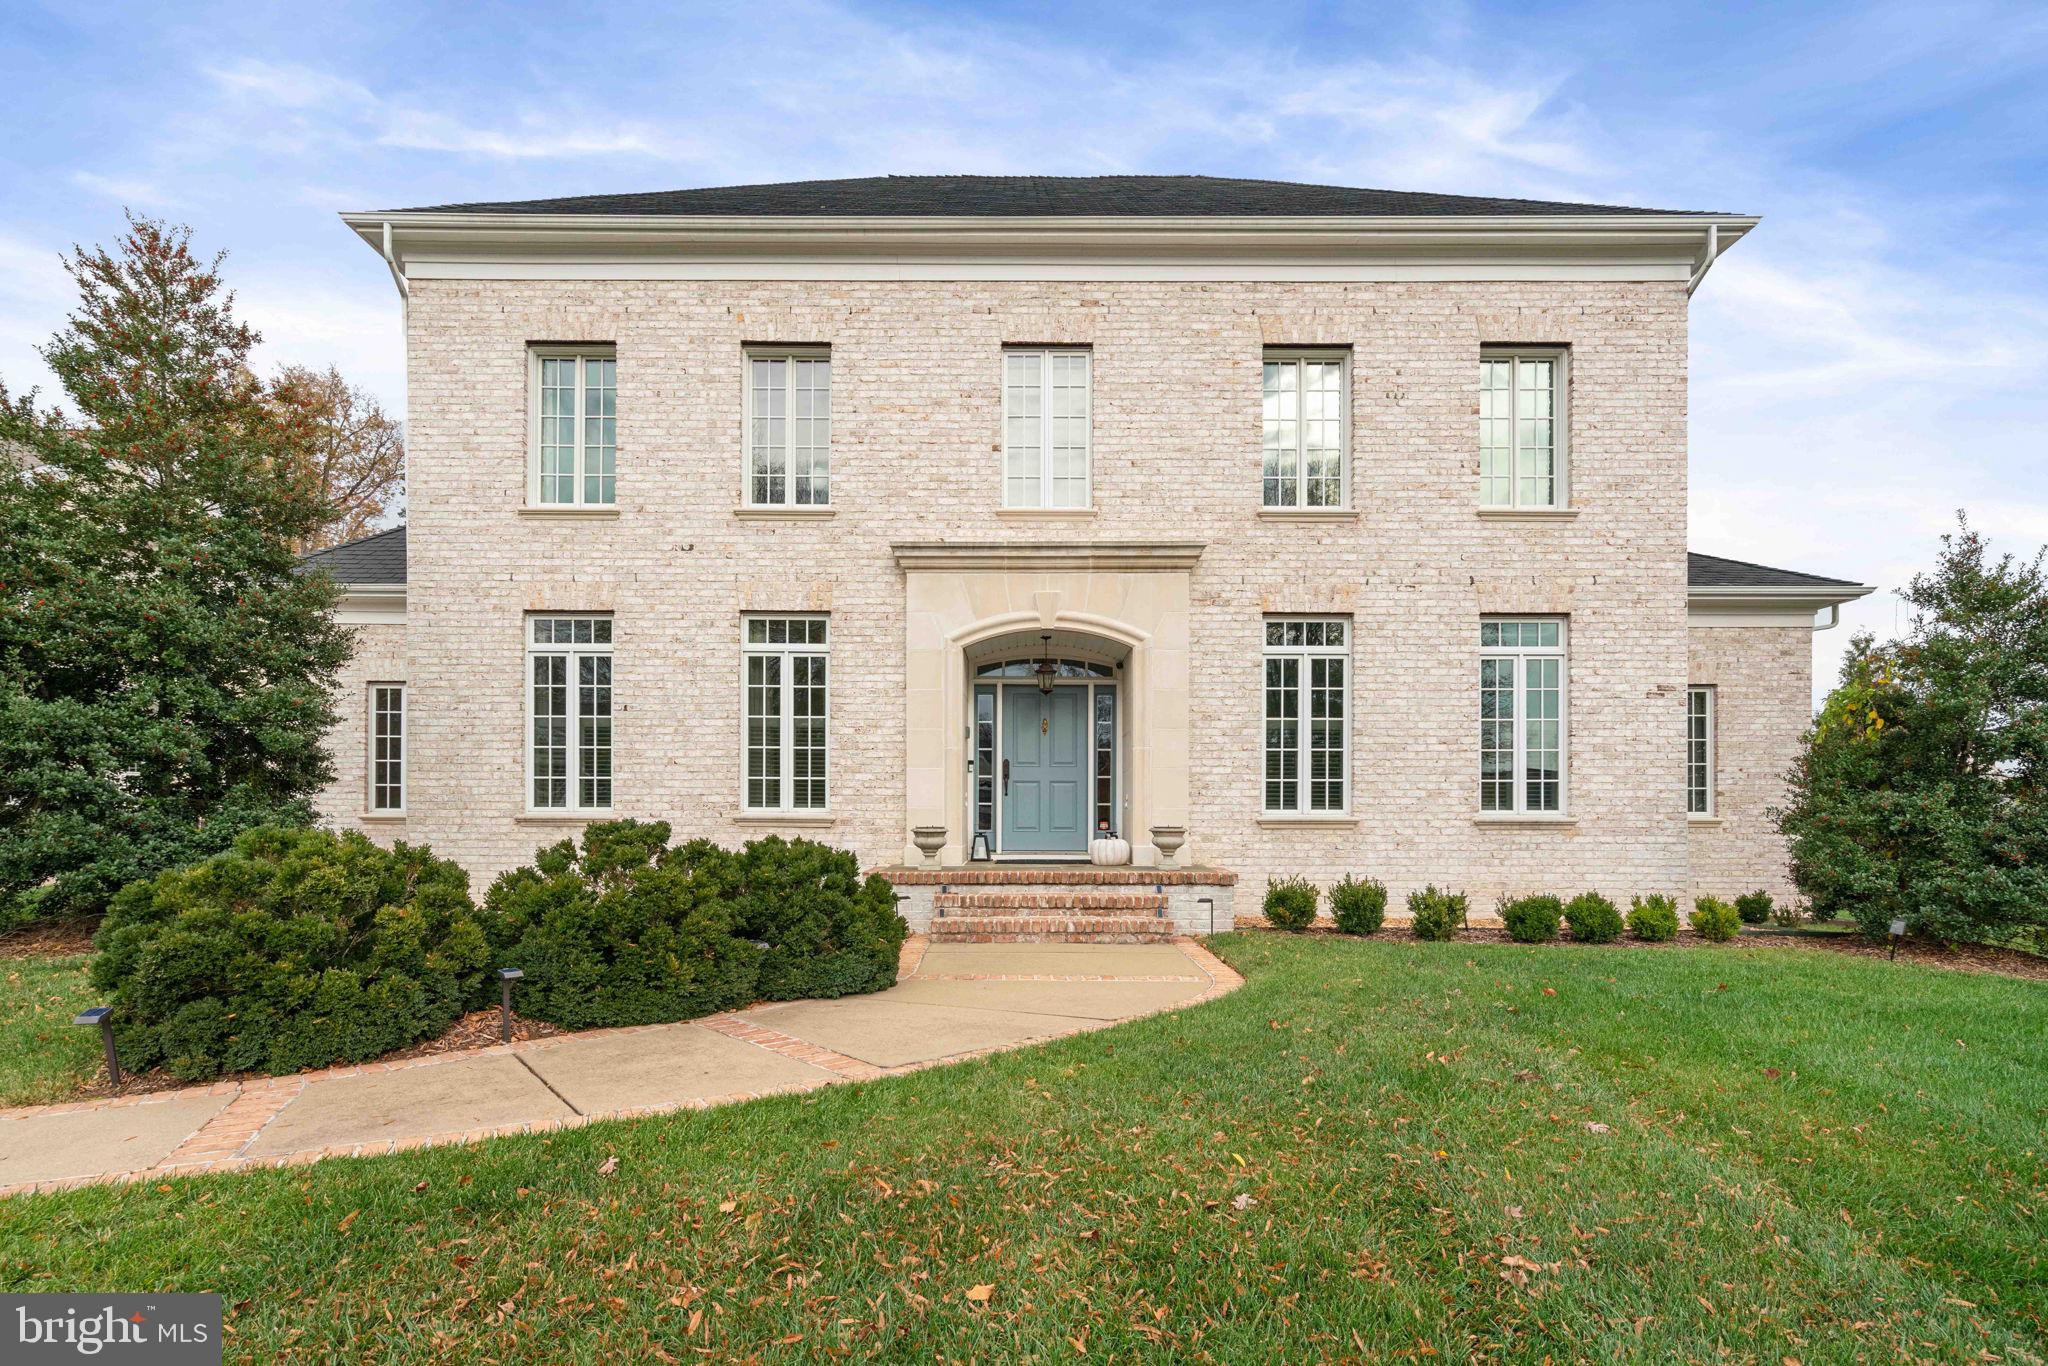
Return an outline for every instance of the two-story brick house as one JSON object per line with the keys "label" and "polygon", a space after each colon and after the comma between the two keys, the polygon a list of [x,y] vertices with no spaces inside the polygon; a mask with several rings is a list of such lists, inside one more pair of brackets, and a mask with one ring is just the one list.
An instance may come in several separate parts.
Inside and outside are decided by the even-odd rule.
{"label": "two-story brick house", "polygon": [[[1786,891],[1783,849],[1767,817],[1810,711],[1812,630],[1863,585],[1686,553],[1687,299],[1755,218],[1189,177],[896,177],[346,214],[405,293],[409,405],[408,527],[313,557],[350,587],[343,614],[362,629],[322,809],[331,821],[431,844],[485,879],[595,817],[641,815],[732,844],[765,831],[822,838],[896,872],[911,920],[977,910],[964,888],[1019,914],[1145,905],[1199,929],[1277,876],[1378,875],[1398,897],[1427,881],[1465,889],[1482,909],[1501,891]],[[1068,874],[1103,832],[1130,839],[1130,869]]]}

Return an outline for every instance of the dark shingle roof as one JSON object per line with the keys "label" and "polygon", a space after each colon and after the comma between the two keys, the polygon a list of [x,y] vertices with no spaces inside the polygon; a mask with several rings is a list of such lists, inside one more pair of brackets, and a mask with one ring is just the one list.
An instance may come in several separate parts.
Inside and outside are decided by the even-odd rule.
{"label": "dark shingle roof", "polygon": [[355,541],[317,551],[301,558],[301,570],[325,570],[343,585],[386,585],[407,583],[406,527],[400,526]]}
{"label": "dark shingle roof", "polygon": [[389,213],[555,214],[675,216],[1022,217],[1186,217],[1235,216],[1321,217],[1528,216],[1684,214],[1691,211],[1364,189],[1267,180],[1180,175],[1045,176],[893,175],[529,200],[443,204]]}
{"label": "dark shingle roof", "polygon": [[1741,561],[1688,552],[1689,585],[1695,587],[1862,587],[1853,581],[1814,575]]}

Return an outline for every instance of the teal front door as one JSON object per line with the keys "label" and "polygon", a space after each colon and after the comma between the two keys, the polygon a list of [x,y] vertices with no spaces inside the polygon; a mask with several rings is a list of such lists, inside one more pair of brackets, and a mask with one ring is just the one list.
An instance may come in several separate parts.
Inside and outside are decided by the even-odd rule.
{"label": "teal front door", "polygon": [[1002,792],[1001,852],[1079,854],[1087,849],[1088,735],[1085,712],[1087,688],[1058,686],[1046,694],[1029,685],[1003,688],[1003,751],[1000,763]]}

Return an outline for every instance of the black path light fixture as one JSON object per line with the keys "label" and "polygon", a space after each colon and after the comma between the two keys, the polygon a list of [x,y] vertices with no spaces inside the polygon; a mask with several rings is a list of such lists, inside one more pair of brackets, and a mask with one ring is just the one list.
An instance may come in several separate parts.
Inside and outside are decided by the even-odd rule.
{"label": "black path light fixture", "polygon": [[1042,647],[1041,656],[1033,671],[1039,691],[1043,694],[1051,694],[1058,671],[1057,665],[1050,655],[1051,633],[1043,633],[1042,638]]}
{"label": "black path light fixture", "polygon": [[523,970],[506,966],[495,971],[501,986],[501,1040],[509,1044],[512,1040],[512,1023],[511,996],[513,983],[523,979]]}
{"label": "black path light fixture", "polygon": [[122,1085],[123,1077],[116,1053],[111,1016],[114,1007],[102,1005],[86,1009],[75,1017],[73,1023],[80,1026],[97,1026],[101,1032],[110,1082],[116,1090]]}
{"label": "black path light fixture", "polygon": [[1899,944],[1907,930],[1907,920],[1903,917],[1898,917],[1891,920],[1889,926],[1890,948],[1890,959],[1896,960]]}

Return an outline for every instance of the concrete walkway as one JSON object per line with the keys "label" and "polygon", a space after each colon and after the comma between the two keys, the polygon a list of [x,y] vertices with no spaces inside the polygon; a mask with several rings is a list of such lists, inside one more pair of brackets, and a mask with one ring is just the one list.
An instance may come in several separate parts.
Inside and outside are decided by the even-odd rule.
{"label": "concrete walkway", "polygon": [[561,1035],[468,1052],[107,1100],[0,1111],[0,1196],[86,1184],[300,1163],[574,1127],[596,1120],[656,1114],[893,1075],[1092,1029],[1214,998],[1242,983],[1236,974],[1193,941],[1135,945],[1043,944],[934,944],[915,937],[905,945],[900,984],[870,996],[770,1004],[689,1022]]}

